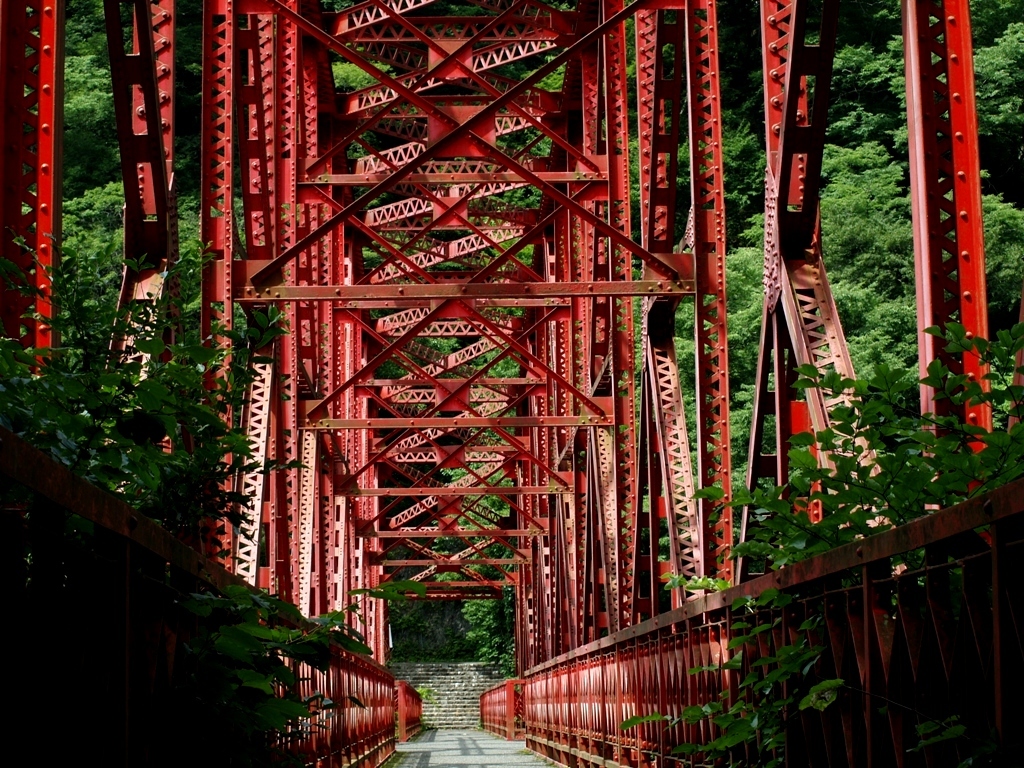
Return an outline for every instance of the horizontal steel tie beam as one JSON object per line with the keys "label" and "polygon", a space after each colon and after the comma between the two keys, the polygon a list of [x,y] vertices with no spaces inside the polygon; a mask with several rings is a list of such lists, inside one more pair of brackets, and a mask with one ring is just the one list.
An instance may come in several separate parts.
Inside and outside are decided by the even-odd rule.
{"label": "horizontal steel tie beam", "polygon": [[547,427],[596,426],[614,426],[614,419],[611,415],[586,415],[563,417],[557,416],[515,417],[470,417],[466,416],[452,417],[343,419],[317,419],[302,426],[306,429],[407,429],[444,428],[451,429],[479,427],[486,428],[492,427],[515,428]]}
{"label": "horizontal steel tie beam", "polygon": [[427,487],[405,488],[358,488],[345,491],[345,495],[352,496],[372,496],[421,497],[430,496],[445,497],[483,495],[515,495],[526,494],[531,495],[557,493],[573,493],[573,489],[565,487],[552,485],[550,486],[483,486],[461,487]]}
{"label": "horizontal steel tie beam", "polygon": [[234,291],[234,300],[241,302],[264,302],[270,300],[299,301],[346,301],[372,299],[422,299],[427,300],[451,298],[503,298],[549,297],[572,298],[583,296],[678,296],[694,294],[694,281],[647,280],[643,281],[536,282],[532,283],[484,283],[440,284],[293,286],[283,285],[260,289],[249,286]]}
{"label": "horizontal steel tie beam", "polygon": [[[546,297],[543,298],[466,298],[465,301],[476,307],[538,307],[567,306],[571,303],[571,299],[567,297]],[[428,306],[430,299],[418,298],[402,298],[400,299],[356,299],[340,300],[333,303],[335,307],[354,310],[373,309],[404,309]],[[265,303],[268,299],[254,300]]]}
{"label": "horizontal steel tie beam", "polygon": [[[419,173],[406,176],[403,181],[408,184],[485,183],[504,182],[527,183],[518,173],[505,172],[455,173]],[[298,182],[300,186],[325,184],[343,186],[359,186],[383,182],[390,177],[392,173],[370,173],[368,174],[322,174],[305,181]],[[594,172],[538,172],[534,174],[539,178],[549,183],[602,182],[607,181],[607,174]]]}
{"label": "horizontal steel tie beam", "polygon": [[514,565],[527,564],[531,562],[528,558],[484,558],[464,559],[452,562],[441,559],[427,559],[399,559],[393,560],[385,559],[379,560],[376,564],[393,567],[426,567],[440,565],[452,565],[456,564],[463,565]]}
{"label": "horizontal steel tie beam", "polygon": [[494,538],[517,537],[530,537],[544,535],[548,532],[540,528],[517,529],[416,529],[380,530],[356,530],[356,536],[362,538],[406,539],[452,538]]}

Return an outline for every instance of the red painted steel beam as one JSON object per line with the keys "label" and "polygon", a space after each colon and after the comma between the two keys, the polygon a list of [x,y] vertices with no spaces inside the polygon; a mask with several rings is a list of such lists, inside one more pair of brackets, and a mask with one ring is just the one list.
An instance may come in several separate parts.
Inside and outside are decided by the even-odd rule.
{"label": "red painted steel beam", "polygon": [[[732,485],[729,415],[729,378],[725,271],[726,227],[717,10],[715,0],[690,0],[686,5],[686,55],[688,88],[691,203],[688,243],[694,252],[696,287],[695,322],[698,465],[699,488],[718,487],[730,498]],[[705,574],[728,580],[732,578],[731,547],[733,542],[732,515],[725,513],[712,520],[714,503],[707,499],[701,501],[701,542]]]}
{"label": "red painted steel beam", "polygon": [[433,529],[420,527],[394,530],[356,530],[356,535],[365,538],[402,539],[423,539],[452,537],[457,538],[469,538],[484,537],[497,539],[504,537],[533,537],[546,534],[546,530],[542,528],[512,529],[497,528],[477,529],[451,528],[439,528]]}
{"label": "red painted steel beam", "polygon": [[[173,108],[174,26],[173,3],[168,0],[154,9],[150,0],[103,0],[122,175],[125,191],[124,232],[126,257],[139,260],[146,268],[166,268],[176,234],[172,230],[173,215],[170,209],[170,184],[173,165]],[[125,32],[122,26],[122,7],[131,6],[133,22],[130,46],[126,45]],[[126,274],[122,295],[122,305],[134,298],[134,283],[139,279]]]}
{"label": "red painted steel beam", "polygon": [[638,296],[643,295],[680,296],[693,294],[693,282],[677,280],[648,280],[624,282],[591,281],[572,283],[540,282],[532,283],[508,283],[500,282],[439,284],[357,285],[279,286],[256,289],[248,287],[234,291],[235,301],[264,302],[270,300],[297,301],[327,301],[356,302],[362,299],[411,299],[428,300],[462,298],[497,298],[508,299],[538,297],[571,298],[578,296]]}
{"label": "red painted steel beam", "polygon": [[[824,430],[829,424],[828,404],[819,390],[795,391],[795,367],[808,364],[852,379],[854,372],[822,259],[818,197],[838,21],[838,3],[825,3],[818,17],[806,0],[764,0],[761,5],[767,158],[765,209],[765,295],[752,427],[748,453],[747,486],[753,489],[763,477],[778,485],[788,480],[788,440],[798,432]],[[775,453],[763,454],[766,421],[775,416]],[[748,537],[748,513],[745,509],[739,540]],[[807,510],[813,520],[819,513],[814,505]],[[734,578],[746,577],[738,568]],[[828,463],[827,454],[818,459]]]}
{"label": "red painted steel beam", "polygon": [[[988,337],[988,325],[981,181],[970,12],[967,0],[950,0],[940,3],[929,0],[905,0],[903,7],[911,192],[914,232],[920,370],[923,376],[932,360],[940,360],[950,371],[981,381],[987,371],[975,355],[947,353],[943,339],[924,332],[926,328],[946,329],[951,322],[963,325],[969,337]],[[922,413],[953,414],[950,400],[937,398],[933,388],[921,385]],[[991,430],[991,408],[987,405],[965,405],[957,415],[974,425]]]}
{"label": "red painted steel beam", "polygon": [[0,9],[0,106],[0,256],[12,263],[20,275],[0,283],[0,318],[5,336],[20,340],[26,347],[50,347],[55,341],[50,323],[54,310],[50,296],[50,270],[57,262],[61,231],[61,138],[63,131],[63,87],[64,3],[60,0],[5,0]]}

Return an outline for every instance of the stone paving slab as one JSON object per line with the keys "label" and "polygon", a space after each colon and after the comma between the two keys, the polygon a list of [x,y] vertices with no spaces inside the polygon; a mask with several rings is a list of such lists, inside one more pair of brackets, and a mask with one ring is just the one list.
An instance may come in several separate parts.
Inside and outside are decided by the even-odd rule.
{"label": "stone paving slab", "polygon": [[444,730],[427,730],[411,741],[398,745],[397,749],[402,758],[394,764],[399,768],[447,768],[451,767],[474,768],[503,768],[507,766],[528,766],[534,768],[551,765],[535,755],[525,752],[525,741],[508,741],[481,730]]}

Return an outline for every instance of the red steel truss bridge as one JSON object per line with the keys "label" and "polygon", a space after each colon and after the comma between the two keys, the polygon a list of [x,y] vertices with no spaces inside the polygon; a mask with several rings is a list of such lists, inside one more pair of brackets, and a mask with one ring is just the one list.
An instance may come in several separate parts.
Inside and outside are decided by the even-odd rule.
{"label": "red steel truss bridge", "polygon": [[[804,591],[784,614],[786,631],[796,633],[801,613],[823,607],[834,675],[862,681],[863,695],[791,725],[792,752],[814,765],[945,765],[942,755],[906,753],[917,721],[894,705],[883,715],[869,697],[973,697],[973,713],[1002,737],[1009,721],[1008,679],[1020,680],[1022,656],[1006,551],[1020,542],[1020,492],[937,514],[908,534],[750,581],[728,556],[744,531],[692,494],[703,487],[732,488],[725,268],[727,242],[716,7],[714,0],[469,1],[456,7],[431,0],[369,0],[331,11],[316,0],[206,0],[203,7],[201,237],[212,256],[202,276],[203,334],[273,305],[290,330],[262,352],[241,419],[259,458],[299,467],[237,477],[249,501],[243,526],[228,536],[230,574],[204,564],[214,584],[241,583],[279,593],[311,616],[348,605],[350,591],[405,578],[422,582],[428,599],[494,598],[515,590],[519,682],[485,696],[487,726],[511,734],[524,725],[530,747],[566,765],[669,765],[672,744],[713,738],[714,732],[654,726],[623,733],[617,723],[635,714],[674,714],[736,683],[725,667],[732,618],[726,598],[662,599],[662,575],[709,576],[735,583],[728,597],[774,586]],[[798,365],[854,375],[822,259],[818,204],[839,3],[761,0],[765,133],[764,301],[747,484],[788,477],[787,440],[796,433],[827,428],[832,403],[793,388]],[[968,1],[903,0],[903,21],[919,329],[956,323],[987,337],[980,176]],[[47,271],[60,241],[63,1],[4,0],[0,8],[0,203],[2,255],[31,274],[42,294],[34,305],[13,290],[2,294],[3,332],[35,348],[50,343]],[[123,307],[165,289],[161,276],[177,257],[174,0],[104,0],[124,186],[125,252],[144,266],[124,274]],[[324,765],[377,764],[393,745],[393,710],[419,711],[406,692],[394,706],[385,669],[340,653],[338,673],[378,707],[310,741],[307,754]],[[4,472],[65,507],[91,516],[193,579],[202,560],[150,530],[141,542],[128,512],[92,496],[9,435],[3,439]],[[884,570],[883,558],[912,546],[931,546],[926,576],[912,584]],[[681,312],[694,318],[697,371],[679,371],[673,336]],[[368,640],[378,660],[387,657],[387,607],[376,600],[366,608]],[[921,363],[940,357],[953,372],[980,375],[976,362],[953,355],[921,330]],[[373,84],[354,90],[337,88],[331,66],[339,61],[361,70]],[[973,406],[962,417],[990,428],[990,413]],[[985,520],[1001,531],[963,544]],[[923,389],[925,411],[951,407]],[[748,657],[770,659],[779,634]],[[670,542],[667,562],[657,558],[662,536]],[[634,123],[626,93],[637,92]]]}

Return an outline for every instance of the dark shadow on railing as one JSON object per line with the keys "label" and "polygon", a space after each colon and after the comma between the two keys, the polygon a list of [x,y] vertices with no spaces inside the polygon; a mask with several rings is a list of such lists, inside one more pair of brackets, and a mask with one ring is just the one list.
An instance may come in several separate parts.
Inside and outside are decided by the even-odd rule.
{"label": "dark shadow on railing", "polygon": [[[108,766],[171,766],[212,764],[212,751],[231,751],[232,745],[219,743],[215,723],[204,729],[182,730],[182,702],[174,694],[185,676],[195,672],[187,662],[189,644],[198,636],[198,617],[181,607],[182,598],[192,593],[217,591],[243,582],[116,498],[95,487],[7,431],[0,428],[0,477],[6,502],[0,505],[0,560],[8,621],[2,634],[10,702],[17,702],[8,724],[11,751],[33,756],[42,764],[64,764],[66,760],[99,757]],[[330,709],[321,709],[287,745],[286,751],[306,766],[380,766],[395,749],[394,677],[376,662],[331,645],[329,668],[324,673],[304,663],[296,665],[296,694],[305,699],[318,692],[333,701]]]}
{"label": "dark shadow on railing", "polygon": [[[980,750],[993,749],[1014,759],[991,764],[1020,766],[1024,680],[1024,480],[978,498],[793,565],[722,592],[706,594],[681,607],[527,670],[525,690],[527,746],[562,765],[672,766],[705,764],[703,756],[672,753],[682,743],[705,745],[722,733],[709,719],[686,723],[683,708],[719,700],[734,701],[743,680],[753,672],[775,670],[777,649],[802,641],[824,649],[808,680],[845,680],[833,704],[821,710],[788,705],[784,728],[788,765],[837,766],[955,766]],[[966,729],[962,736],[919,749],[919,729],[953,721]],[[732,608],[771,589],[787,596],[784,607]],[[620,724],[630,718],[659,714],[669,721],[644,722],[622,731]],[[773,625],[770,631],[750,636],[752,625]],[[731,638],[749,637],[731,650]]]}
{"label": "dark shadow on railing", "polygon": [[525,734],[523,700],[524,679],[509,679],[487,690],[480,697],[481,722],[484,729],[501,737],[510,740],[522,739]]}

